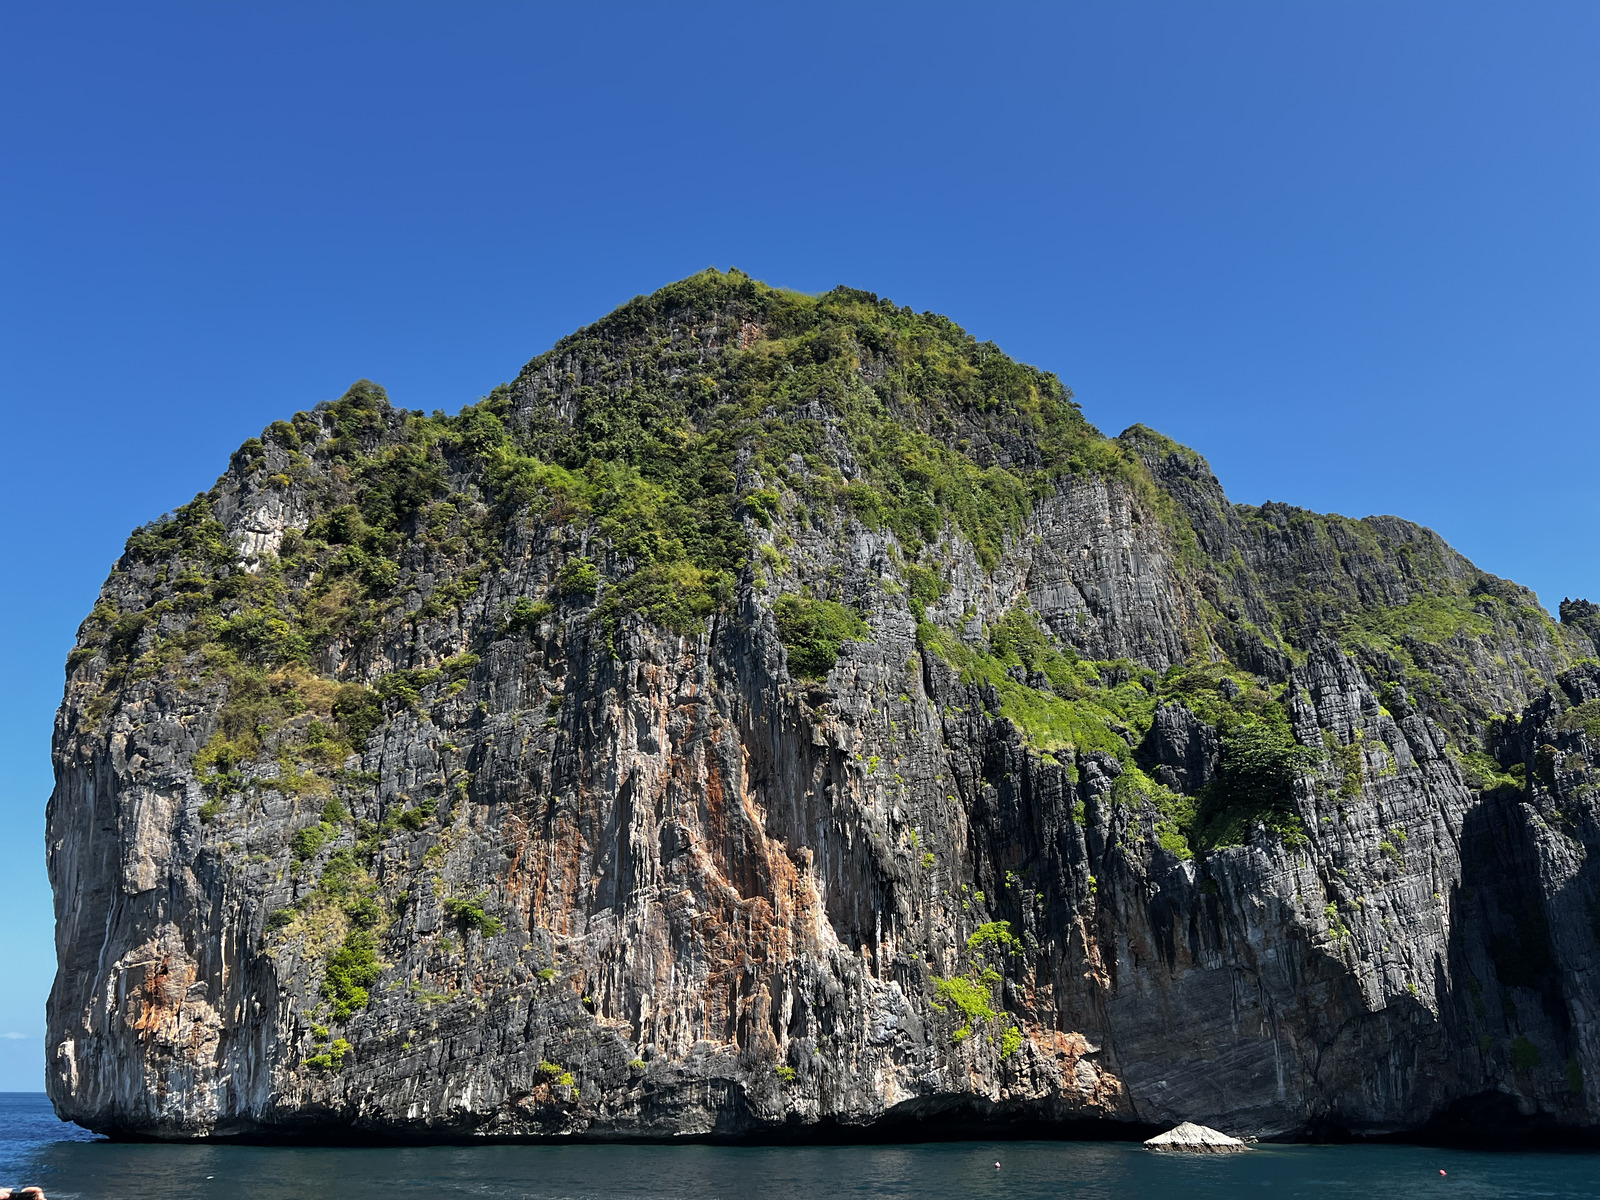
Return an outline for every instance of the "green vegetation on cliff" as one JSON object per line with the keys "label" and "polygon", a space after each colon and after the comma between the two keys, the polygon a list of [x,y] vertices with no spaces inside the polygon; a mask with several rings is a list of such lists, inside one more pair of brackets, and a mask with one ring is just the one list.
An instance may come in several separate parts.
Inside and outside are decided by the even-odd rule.
{"label": "green vegetation on cliff", "polygon": [[1259,821],[1279,833],[1297,837],[1302,831],[1293,803],[1293,789],[1298,777],[1319,765],[1321,754],[1296,743],[1279,709],[1270,718],[1245,718],[1222,728],[1218,776],[1202,792],[1196,818],[1200,838],[1207,845],[1227,845],[1245,841],[1252,825]]}
{"label": "green vegetation on cliff", "polygon": [[843,645],[850,641],[863,641],[870,638],[870,629],[858,614],[835,602],[785,594],[774,603],[773,610],[780,638],[787,649],[791,671],[802,678],[820,679],[825,677],[836,661]]}
{"label": "green vegetation on cliff", "polygon": [[[770,289],[738,273],[707,272],[636,300],[533,361],[518,379],[453,417],[392,410],[381,387],[361,380],[336,402],[275,424],[236,452],[230,468],[246,489],[295,495],[312,517],[247,567],[215,513],[217,490],[133,534],[118,569],[148,583],[149,604],[128,614],[102,603],[86,623],[71,668],[101,661],[91,718],[105,714],[124,681],[172,672],[223,700],[217,733],[198,761],[214,820],[227,811],[222,797],[256,786],[320,793],[337,786],[342,765],[388,715],[430,701],[453,683],[436,669],[407,669],[367,682],[328,680],[317,666],[385,636],[399,623],[456,615],[501,563],[506,539],[519,521],[566,529],[583,549],[560,562],[543,596],[517,598],[500,621],[505,633],[534,635],[543,621],[580,617],[609,638],[631,614],[691,637],[727,606],[752,554],[747,519],[765,528],[782,519],[852,521],[893,531],[909,557],[951,528],[991,566],[1052,476],[1098,470],[1153,486],[1139,460],[1092,430],[1055,377],[1014,362],[938,315],[916,313],[848,288],[813,297]],[[824,675],[843,641],[869,634],[832,601],[783,597],[776,612],[798,674]],[[255,763],[276,758],[276,780],[264,779]],[[854,466],[848,479],[839,468],[841,446]]]}
{"label": "green vegetation on cliff", "polygon": [[[1469,764],[1500,700],[1473,700],[1487,657],[1525,689],[1540,673],[1508,646],[1535,643],[1560,667],[1578,644],[1520,589],[1477,572],[1432,534],[1387,517],[1355,521],[1274,505],[1234,508],[1199,483],[1210,477],[1200,457],[1141,425],[1104,439],[1054,376],[1015,362],[948,321],[845,287],[815,297],[769,288],[738,272],[708,271],[634,300],[530,362],[518,378],[453,416],[394,410],[378,385],[359,380],[339,400],[273,425],[235,452],[229,471],[241,494],[280,497],[300,513],[276,544],[243,562],[219,515],[220,487],[131,535],[117,573],[140,580],[141,606],[121,612],[113,586],[85,623],[68,665],[96,694],[85,713],[103,719],[126,684],[164,675],[218,708],[216,730],[196,758],[207,824],[225,828],[237,797],[268,789],[314,803],[369,785],[346,766],[388,719],[446,703],[468,684],[491,635],[540,640],[553,628],[613,645],[629,621],[644,621],[691,639],[706,635],[748,585],[789,567],[782,549],[804,530],[844,538],[852,524],[893,533],[897,568],[924,650],[944,661],[1041,754],[1106,752],[1128,769],[1123,792],[1143,796],[1161,813],[1162,842],[1176,853],[1240,836],[1256,820],[1292,833],[1286,780],[1311,761],[1287,734],[1280,671],[1318,636],[1336,636],[1397,708],[1411,703],[1448,724]],[[1163,675],[1125,660],[1089,661],[1045,627],[1024,598],[980,633],[928,619],[948,588],[932,550],[957,538],[992,572],[1039,500],[1075,476],[1113,480],[1135,499],[1137,521],[1153,521],[1197,598],[1186,664]],[[860,612],[802,578],[766,594],[794,676],[823,679],[847,643],[873,637]],[[1177,800],[1136,767],[1157,703],[1178,700],[1222,732],[1222,774],[1204,797]],[[352,671],[375,647],[430,621],[493,630],[450,661]],[[486,626],[469,617],[526,529],[546,531],[552,555],[542,584],[499,603]],[[389,815],[379,831],[424,829],[445,797],[437,794]],[[1267,679],[1212,653],[1265,646]],[[295,853],[314,860],[308,832]]]}
{"label": "green vegetation on cliff", "polygon": [[[1128,1098],[1094,1060],[1084,1013],[1162,1022],[1160,997],[1177,996],[1238,1045],[1245,1085],[1260,1043],[1193,967],[1236,960],[1238,920],[1269,922],[1274,995],[1369,964],[1326,991],[1381,1034],[1428,1023],[1418,1004],[1446,996],[1444,926],[1487,928],[1473,968],[1522,993],[1551,994],[1552,930],[1587,928],[1579,908],[1545,925],[1465,881],[1504,869],[1499,843],[1511,818],[1565,853],[1593,805],[1600,666],[1562,675],[1563,696],[1525,701],[1590,642],[1411,524],[1230,506],[1201,458],[1142,426],[1102,439],[1057,382],[934,318],[846,289],[806,298],[710,272],[637,301],[563,342],[458,416],[397,411],[369,381],[246,442],[214,490],[132,536],[71,657],[49,821],[64,946],[52,1059],[131,1080],[194,1079],[200,1043],[266,1047],[239,1095],[288,1082],[301,1114],[334,1112],[344,1096],[397,1115],[421,1095],[478,1095],[469,1077],[501,1080],[477,1109],[427,1107],[454,1129],[601,1132],[711,1113],[710,1099],[651,1118],[648,1098],[707,1094],[698,1045],[737,1046],[707,1069],[770,1116],[882,1105],[862,973],[890,976],[912,1010],[899,1029],[944,1094],[1024,1094],[1053,1057],[1113,1107]],[[1508,991],[1497,1057],[1527,1073],[1568,1060],[1537,1021],[1520,1053]],[[775,1057],[762,997],[798,997]],[[1496,818],[1475,831],[1456,765]],[[1597,628],[1591,605],[1562,612]]]}

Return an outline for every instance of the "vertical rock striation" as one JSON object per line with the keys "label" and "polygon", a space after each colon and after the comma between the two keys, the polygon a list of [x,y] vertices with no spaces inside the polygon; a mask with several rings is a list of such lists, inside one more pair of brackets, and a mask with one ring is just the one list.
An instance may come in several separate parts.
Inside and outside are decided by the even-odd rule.
{"label": "vertical rock striation", "polygon": [[1600,1075],[1597,1009],[1600,681],[1582,601],[1554,624],[1525,590],[1483,573],[1414,524],[1231,505],[1201,458],[1139,425],[1112,440],[1088,427],[1062,387],[937,319],[846,289],[811,299],[710,272],[633,303],[558,346],[459,417],[405,413],[368,383],[245,444],[211,493],[132,536],[69,660],[47,827],[60,965],[49,1006],[49,1090],[62,1116],[119,1135],[445,1138],[834,1136],[851,1128],[1148,1127],[1189,1119],[1244,1135],[1594,1132]]}

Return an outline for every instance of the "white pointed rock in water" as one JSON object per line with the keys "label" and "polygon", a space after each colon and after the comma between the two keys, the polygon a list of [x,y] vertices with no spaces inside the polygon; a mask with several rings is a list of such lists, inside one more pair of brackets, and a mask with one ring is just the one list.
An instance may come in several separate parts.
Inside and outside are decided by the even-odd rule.
{"label": "white pointed rock in water", "polygon": [[1227,1153],[1246,1151],[1248,1147],[1245,1142],[1208,1127],[1189,1122],[1183,1122],[1172,1130],[1147,1140],[1145,1146],[1153,1150],[1166,1152]]}

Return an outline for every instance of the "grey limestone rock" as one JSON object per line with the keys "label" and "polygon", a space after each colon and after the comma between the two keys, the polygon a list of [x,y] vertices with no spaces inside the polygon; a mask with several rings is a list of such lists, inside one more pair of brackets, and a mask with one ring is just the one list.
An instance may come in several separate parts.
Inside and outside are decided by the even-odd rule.
{"label": "grey limestone rock", "polygon": [[[1154,486],[1095,471],[1055,475],[990,565],[952,524],[921,553],[943,589],[919,611],[896,573],[910,556],[893,531],[839,510],[802,517],[786,484],[777,521],[740,517],[753,557],[726,603],[692,636],[625,612],[606,632],[602,593],[559,600],[509,627],[514,602],[548,596],[565,562],[615,554],[594,526],[530,514],[509,522],[494,556],[466,574],[418,551],[381,612],[316,651],[310,676],[388,699],[347,760],[302,775],[285,747],[316,744],[311,708],[264,732],[263,753],[222,773],[214,753],[230,691],[196,657],[160,659],[154,648],[183,622],[179,565],[125,557],[101,595],[108,612],[148,614],[79,644],[56,725],[47,850],[56,899],[59,972],[49,1003],[48,1088],[60,1114],[96,1130],[148,1137],[635,1138],[825,1136],[866,1127],[1141,1129],[1192,1120],[1259,1137],[1517,1130],[1588,1137],[1600,1113],[1600,888],[1591,859],[1600,842],[1600,680],[1587,642],[1411,524],[1232,506],[1200,458],[1137,428],[1119,442],[1147,464]],[[1230,665],[1223,700],[1279,703],[1304,757],[1291,793],[1292,823],[1252,825],[1235,845],[1183,845],[1156,799],[1125,787],[1136,760],[1175,794],[1204,800],[1223,742],[1199,702],[1163,693],[1122,752],[1032,742],[997,681],[962,671],[919,635],[919,618],[971,643],[1024,602],[1054,643],[1124,687],[1194,665]],[[321,512],[318,489],[340,486],[333,416],[299,421],[303,453],[273,442],[223,477],[210,499],[234,579],[267,571]],[[774,620],[774,598],[823,581],[864,616],[871,638],[846,643],[824,681],[798,678]],[[1469,594],[1458,631],[1435,641],[1351,613],[1414,612],[1423,562]],[[340,945],[366,929],[375,971],[342,1015],[330,983]],[[558,421],[582,371],[555,356],[517,385],[524,400],[548,386]],[[1027,458],[1031,443],[975,422],[960,432],[993,462]],[[451,514],[490,506],[473,477],[449,476]],[[1063,692],[1037,669],[1020,671],[1033,696]],[[840,433],[835,462],[848,479],[852,452]]]}

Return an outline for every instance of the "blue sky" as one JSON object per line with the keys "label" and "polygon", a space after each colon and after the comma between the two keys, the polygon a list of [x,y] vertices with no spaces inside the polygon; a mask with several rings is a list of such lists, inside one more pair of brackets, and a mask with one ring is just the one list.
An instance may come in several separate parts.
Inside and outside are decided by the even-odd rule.
{"label": "blue sky", "polygon": [[718,5],[319,4],[11,4],[0,22],[0,394],[10,452],[3,480],[7,686],[0,690],[0,837],[9,851],[0,1002],[0,1090],[41,1087],[43,1004],[54,964],[42,845],[50,735],[67,649],[130,529],[208,488],[242,439],[369,376],[406,407],[454,409],[484,393],[557,338],[635,295],[712,264],[806,291],[847,283],[940,313],[1061,377],[1107,433],[1141,420],[1204,452],[1236,501],[1278,500],[1344,514],[1395,513],[1430,525],[1484,568],[1531,585],[1551,609],[1566,594],[1600,599],[1594,471],[1600,316],[1600,7],[1590,3],[1224,3]]}

